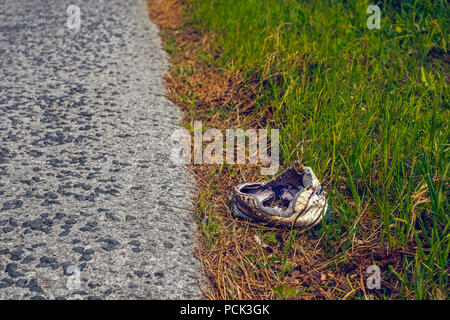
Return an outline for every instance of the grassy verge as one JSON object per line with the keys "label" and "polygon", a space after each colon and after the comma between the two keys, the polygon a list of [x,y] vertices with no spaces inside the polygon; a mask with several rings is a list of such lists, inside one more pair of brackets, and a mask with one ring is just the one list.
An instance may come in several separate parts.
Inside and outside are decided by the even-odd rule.
{"label": "grassy verge", "polygon": [[[450,245],[448,206],[448,181],[449,55],[448,51],[449,11],[445,1],[400,1],[378,2],[382,16],[380,30],[369,30],[366,25],[368,1],[364,1],[188,0],[184,2],[150,0],[150,16],[162,28],[167,52],[171,54],[173,66],[166,78],[171,97],[186,113],[185,126],[190,129],[194,120],[203,120],[204,128],[279,128],[282,166],[287,166],[295,160],[312,167],[326,187],[331,208],[331,218],[315,229],[302,231],[274,229],[233,220],[227,205],[230,187],[239,182],[261,180],[256,168],[249,166],[191,166],[199,185],[195,217],[201,230],[198,254],[214,287],[204,294],[209,298],[232,299],[296,298],[313,299],[373,298],[386,299],[446,299],[448,292],[448,257]],[[381,290],[368,290],[366,284],[366,267],[378,264],[383,272]]]}

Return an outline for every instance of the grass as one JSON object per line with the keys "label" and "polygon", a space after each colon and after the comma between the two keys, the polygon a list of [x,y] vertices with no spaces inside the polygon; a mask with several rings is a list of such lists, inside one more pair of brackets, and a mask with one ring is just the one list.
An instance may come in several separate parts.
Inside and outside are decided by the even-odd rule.
{"label": "grass", "polygon": [[[447,299],[450,239],[448,210],[449,66],[448,40],[450,15],[447,1],[378,1],[382,14],[380,30],[369,30],[366,26],[368,1],[220,0],[189,0],[184,3],[186,22],[166,29],[165,42],[175,65],[167,84],[172,87],[173,99],[187,111],[186,125],[188,129],[194,119],[205,119],[210,127],[223,128],[271,127],[280,129],[281,162],[284,167],[297,160],[313,169],[326,188],[332,217],[315,229],[303,231],[291,230],[284,231],[233,221],[226,206],[226,196],[230,187],[243,178],[263,179],[249,166],[195,168],[200,187],[196,205],[197,217],[205,248],[199,250],[216,290],[210,298],[262,298]],[[364,269],[371,264],[382,265],[383,289],[369,292],[364,283]],[[256,236],[267,246],[245,244]],[[190,30],[190,35],[178,36],[184,30]]]}

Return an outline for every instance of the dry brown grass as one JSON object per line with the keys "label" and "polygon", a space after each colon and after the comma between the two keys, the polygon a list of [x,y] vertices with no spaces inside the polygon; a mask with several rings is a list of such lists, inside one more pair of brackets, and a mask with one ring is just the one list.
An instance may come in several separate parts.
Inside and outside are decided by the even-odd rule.
{"label": "dry brown grass", "polygon": [[[304,299],[345,299],[360,296],[370,299],[376,291],[369,293],[365,290],[366,269],[376,259],[383,261],[385,254],[373,245],[374,227],[372,221],[355,221],[368,227],[366,240],[355,241],[351,249],[331,257],[326,254],[321,237],[304,236],[307,230],[293,232],[236,220],[232,217],[228,203],[231,188],[239,182],[261,180],[258,167],[249,165],[191,165],[190,169],[197,180],[198,193],[194,200],[195,216],[200,230],[196,255],[202,261],[204,270],[211,282],[211,288],[203,290],[207,299],[268,299],[281,298]],[[175,42],[175,49],[171,56],[171,69],[165,78],[170,97],[186,114],[185,124],[188,128],[194,120],[203,120],[203,125],[221,130],[245,126],[264,127],[271,117],[270,109],[257,110],[255,99],[258,89],[264,79],[260,81],[254,76],[245,81],[241,73],[217,69],[201,59],[201,52],[211,52],[211,34],[202,34],[183,21],[183,5],[181,0],[149,0],[148,5],[150,18],[160,26],[163,40]],[[395,291],[395,284],[383,283],[383,286]]]}
{"label": "dry brown grass", "polygon": [[149,16],[153,22],[157,24],[161,29],[173,28],[177,27],[181,25],[181,19],[183,11],[182,6],[182,2],[175,0],[150,0],[152,1],[147,1],[147,5]]}

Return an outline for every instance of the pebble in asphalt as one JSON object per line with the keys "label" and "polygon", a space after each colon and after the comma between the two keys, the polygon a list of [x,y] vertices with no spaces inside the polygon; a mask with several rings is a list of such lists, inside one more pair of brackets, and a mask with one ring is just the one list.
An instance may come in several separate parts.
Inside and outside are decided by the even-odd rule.
{"label": "pebble in asphalt", "polygon": [[[168,67],[167,56],[163,51],[157,27],[149,21],[144,1],[110,0],[106,1],[0,0],[0,285],[0,299],[202,299],[199,283],[202,277],[200,262],[192,254],[196,230],[188,212],[159,204],[168,203],[178,207],[190,208],[193,182],[185,167],[170,162],[171,135],[182,119],[182,114],[165,96],[163,77]],[[67,28],[68,5],[80,7],[80,30]],[[80,282],[73,281],[78,273]]]}

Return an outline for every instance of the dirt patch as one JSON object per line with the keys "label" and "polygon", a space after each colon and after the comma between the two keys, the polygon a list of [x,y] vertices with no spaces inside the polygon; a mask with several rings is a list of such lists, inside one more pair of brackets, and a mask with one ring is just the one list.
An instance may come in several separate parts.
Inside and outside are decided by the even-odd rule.
{"label": "dirt patch", "polygon": [[153,22],[157,24],[161,29],[173,28],[177,27],[181,25],[181,20],[183,12],[182,2],[177,0],[150,0],[152,1],[147,1],[147,5],[149,16]]}

